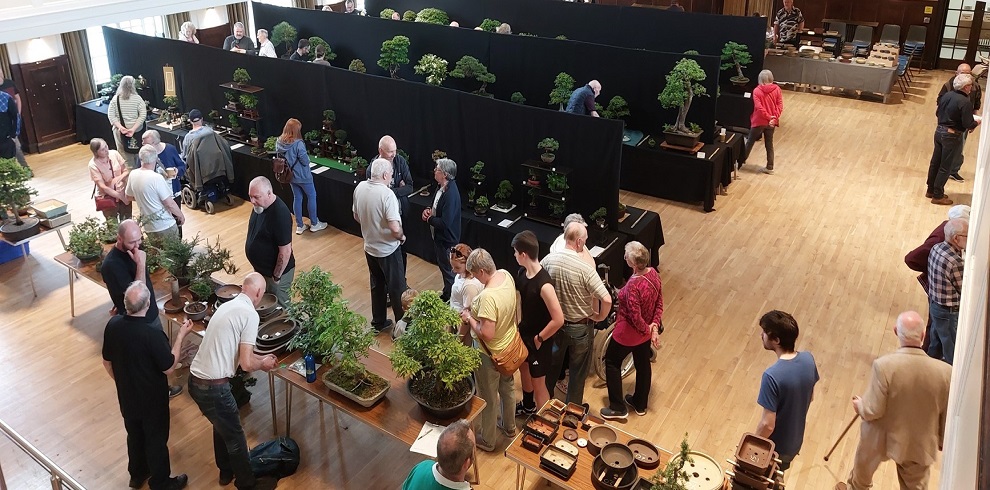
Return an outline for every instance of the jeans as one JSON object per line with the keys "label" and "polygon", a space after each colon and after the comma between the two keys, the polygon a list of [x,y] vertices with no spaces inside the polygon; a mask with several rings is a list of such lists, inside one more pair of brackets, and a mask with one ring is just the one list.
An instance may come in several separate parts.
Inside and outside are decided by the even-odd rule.
{"label": "jeans", "polygon": [[[941,305],[933,301],[929,301],[929,311],[932,323],[930,333],[931,339],[928,350],[929,356],[942,359],[946,362],[951,365],[953,362],[958,320],[958,307],[949,308]],[[937,355],[941,351],[941,358]]]}
{"label": "jeans", "polygon": [[278,282],[275,281],[273,277],[267,276],[265,277],[266,283],[266,292],[274,294],[276,297],[280,306],[287,308],[290,298],[290,289],[294,276],[294,268],[284,271]]}
{"label": "jeans", "polygon": [[772,126],[756,126],[751,128],[749,136],[746,140],[745,149],[743,154],[742,163],[747,160],[755,143],[762,136],[765,141],[765,146],[767,154],[767,161],[766,168],[773,171],[774,165],[773,135],[775,128]]}
{"label": "jeans", "polygon": [[927,182],[927,189],[936,199],[945,197],[944,188],[957,158],[961,158],[963,138],[960,133],[950,133],[946,127],[939,125],[936,130],[934,137],[934,147],[929,168]]}
{"label": "jeans", "polygon": [[494,444],[497,439],[497,418],[500,413],[504,430],[515,433],[515,417],[514,376],[502,376],[496,369],[492,360],[481,348],[475,340],[475,347],[481,351],[482,362],[475,372],[478,389],[478,395],[486,402],[486,406],[481,413],[480,438],[489,444]]}
{"label": "jeans", "polygon": [[649,340],[637,346],[626,346],[619,343],[613,337],[608,344],[604,357],[609,406],[613,410],[626,413],[623,391],[621,372],[621,364],[628,354],[632,353],[636,372],[635,391],[632,396],[632,401],[635,408],[642,411],[646,410],[648,403],[652,379],[650,359],[652,355],[651,341]]}
{"label": "jeans", "polygon": [[167,442],[169,437],[170,421],[167,406],[156,415],[148,414],[143,418],[124,419],[124,424],[127,435],[128,473],[132,479],[139,480],[150,476],[149,486],[153,489],[164,488],[170,483],[170,463]]}
{"label": "jeans", "polygon": [[454,280],[454,274],[452,270],[449,258],[450,256],[449,251],[455,244],[449,244],[434,240],[434,245],[438,267],[439,267],[443,282],[443,289],[441,298],[445,301],[449,300]]}
{"label": "jeans", "polygon": [[553,359],[550,371],[546,377],[548,391],[553,394],[554,386],[558,377],[564,366],[564,356],[569,355],[568,367],[570,372],[566,397],[566,402],[571,403],[582,404],[584,388],[590,362],[594,337],[594,330],[591,325],[583,324],[571,324],[565,323],[559,332],[554,336]]}
{"label": "jeans", "polygon": [[295,216],[297,227],[304,226],[302,213],[303,197],[305,193],[308,215],[312,226],[320,223],[317,211],[317,202],[315,184],[311,182],[302,184],[290,183],[293,195],[293,212]]}
{"label": "jeans", "polygon": [[384,328],[387,319],[386,302],[386,296],[391,297],[391,304],[395,321],[401,319],[404,313],[400,299],[403,292],[407,289],[401,247],[399,247],[386,257],[375,257],[365,253],[370,275],[370,282],[372,305],[372,326],[379,331]]}
{"label": "jeans", "polygon": [[188,389],[190,395],[213,426],[214,451],[216,464],[221,472],[234,475],[236,489],[249,489],[254,487],[256,482],[249,460],[249,453],[245,435],[240,422],[238,408],[228,383],[217,385],[198,385],[190,378]]}
{"label": "jeans", "polygon": [[959,150],[958,155],[953,164],[951,170],[950,175],[954,174],[958,174],[960,170],[964,160],[963,151],[969,132],[962,132],[962,142]]}

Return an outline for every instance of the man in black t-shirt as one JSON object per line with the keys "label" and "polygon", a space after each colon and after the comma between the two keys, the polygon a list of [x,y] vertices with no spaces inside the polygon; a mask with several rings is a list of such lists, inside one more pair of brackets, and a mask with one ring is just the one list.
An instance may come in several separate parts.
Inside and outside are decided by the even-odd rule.
{"label": "man in black t-shirt", "polygon": [[255,209],[250,218],[245,247],[245,254],[255,271],[265,277],[268,292],[275,294],[281,306],[286,307],[290,298],[289,289],[293,280],[295,263],[291,245],[293,224],[291,214],[285,203],[273,192],[271,183],[266,177],[260,176],[253,179],[249,186],[249,199]]}
{"label": "man in black t-shirt", "polygon": [[151,301],[144,320],[160,329],[162,328],[157,304],[154,295],[154,290],[149,269],[146,262],[146,252],[139,248],[142,243],[142,233],[140,227],[134,220],[128,219],[120,223],[118,227],[117,240],[114,246],[107,254],[100,269],[102,277],[114,306],[111,315],[123,315],[125,311],[124,304],[124,293],[128,286],[135,281],[144,282],[151,293]]}
{"label": "man in black t-shirt", "polygon": [[184,473],[172,479],[167,444],[169,433],[168,385],[167,377],[175,368],[184,337],[191,331],[192,322],[187,320],[180,327],[174,346],[170,348],[164,332],[148,323],[144,318],[154,298],[142,281],[134,281],[126,290],[123,299],[126,314],[112,317],[105,329],[102,354],[104,367],[115,383],[120,409],[127,435],[128,470],[131,488],[140,488],[149,477],[150,488],[171,490],[185,488],[188,478]]}

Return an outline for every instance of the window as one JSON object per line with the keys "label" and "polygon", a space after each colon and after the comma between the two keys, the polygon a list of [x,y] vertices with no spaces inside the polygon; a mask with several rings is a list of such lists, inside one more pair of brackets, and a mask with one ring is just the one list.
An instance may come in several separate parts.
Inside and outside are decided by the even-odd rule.
{"label": "window", "polygon": [[283,7],[293,7],[293,0],[254,0],[260,2],[258,3],[263,3]]}
{"label": "window", "polygon": [[[98,85],[110,81],[112,75],[110,70],[107,52],[101,26],[86,28],[90,55],[91,67],[93,72],[94,82]],[[135,33],[158,37],[163,37],[165,31],[163,17],[158,16],[107,24],[106,26],[120,29]]]}

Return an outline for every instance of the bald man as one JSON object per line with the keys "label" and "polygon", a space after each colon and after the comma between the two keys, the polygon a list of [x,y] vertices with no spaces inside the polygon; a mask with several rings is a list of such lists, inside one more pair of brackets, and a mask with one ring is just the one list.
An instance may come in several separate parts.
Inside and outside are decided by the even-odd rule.
{"label": "bald man", "polygon": [[409,206],[408,196],[413,192],[413,181],[408,163],[406,159],[397,153],[397,145],[393,137],[386,135],[380,139],[379,146],[379,157],[391,162],[393,167],[391,180],[388,184],[399,201],[400,213],[404,219]]}
{"label": "bald man", "polygon": [[292,216],[286,204],[273,192],[271,183],[266,177],[260,176],[253,179],[249,185],[249,199],[254,209],[251,215],[245,245],[245,254],[255,271],[261,274],[265,279],[267,292],[275,294],[281,306],[287,307],[290,297],[290,288],[293,280],[295,263],[292,248]]}
{"label": "bald man", "polygon": [[276,356],[271,354],[261,356],[254,353],[259,323],[259,316],[256,309],[266,289],[265,277],[254,271],[245,277],[240,295],[221,305],[212,316],[199,350],[190,366],[189,393],[213,427],[213,436],[216,464],[219,469],[219,485],[226,485],[236,478],[236,489],[274,488],[274,482],[269,479],[256,479],[250,466],[247,442],[240,422],[237,404],[231,393],[229,379],[235,375],[238,367],[247,372],[259,370],[269,371],[275,367],[277,360]]}
{"label": "bald man", "polygon": [[594,117],[600,117],[595,108],[595,98],[601,93],[601,84],[596,80],[591,80],[588,84],[576,90],[572,93],[566,108],[566,112],[581,115],[590,115]]}
{"label": "bald man", "polygon": [[872,478],[881,462],[891,458],[896,464],[900,488],[921,489],[927,488],[930,468],[942,446],[947,409],[951,368],[948,364],[928,357],[921,348],[925,332],[925,322],[917,312],[907,311],[898,316],[893,330],[898,338],[900,349],[874,360],[870,383],[865,395],[852,398],[853,409],[862,418],[861,437],[855,455],[854,465],[847,482],[838,482],[834,490],[864,490],[872,487]]}
{"label": "bald man", "polygon": [[140,281],[146,283],[146,287],[151,293],[151,301],[145,316],[146,321],[153,323],[161,329],[161,322],[158,315],[159,312],[154,295],[154,290],[149,269],[146,262],[146,252],[140,249],[143,237],[138,223],[130,218],[121,222],[118,227],[117,238],[114,246],[106,255],[100,269],[101,275],[106,286],[114,306],[111,314],[125,314],[124,297],[124,292],[133,281]]}
{"label": "bald man", "polygon": [[[958,66],[954,76],[950,77],[948,81],[942,86],[938,95],[937,101],[945,94],[954,90],[953,83],[955,75],[966,74],[972,74],[972,69],[969,64],[963,63]],[[979,116],[982,102],[982,90],[978,83],[974,81],[971,92],[968,94],[969,99],[973,106],[973,114]],[[959,174],[964,158],[960,150],[952,166],[949,178],[962,183],[965,179]],[[962,132],[962,143],[964,146],[969,132]]]}

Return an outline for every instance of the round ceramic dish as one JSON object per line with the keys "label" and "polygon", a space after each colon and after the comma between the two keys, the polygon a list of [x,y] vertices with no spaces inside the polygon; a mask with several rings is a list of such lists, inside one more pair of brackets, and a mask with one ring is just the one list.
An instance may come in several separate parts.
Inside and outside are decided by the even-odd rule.
{"label": "round ceramic dish", "polygon": [[602,448],[611,443],[614,443],[617,439],[617,434],[612,428],[605,425],[598,425],[591,428],[588,433],[588,437],[589,443],[587,447],[592,454],[598,455]]}
{"label": "round ceramic dish", "polygon": [[636,465],[644,469],[652,469],[658,467],[660,463],[659,456],[659,452],[655,445],[647,441],[640,439],[631,439],[627,445],[634,455]]}
{"label": "round ceramic dish", "polygon": [[241,286],[237,285],[224,285],[217,289],[215,293],[218,299],[218,301],[222,303],[230,300],[237,296],[242,290]]}
{"label": "round ceramic dish", "polygon": [[265,293],[262,298],[256,309],[260,316],[265,317],[273,313],[278,305],[277,299],[275,295],[270,293]]}

